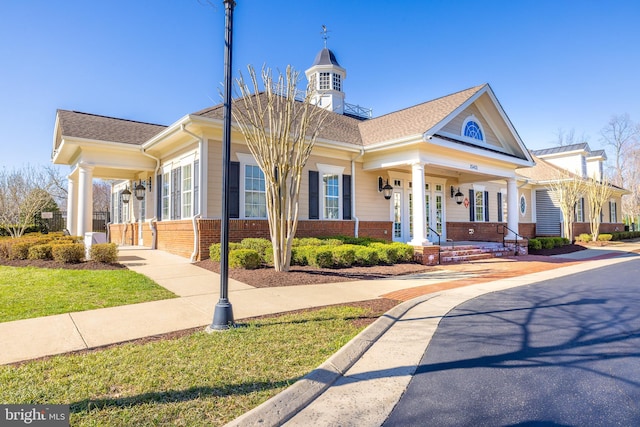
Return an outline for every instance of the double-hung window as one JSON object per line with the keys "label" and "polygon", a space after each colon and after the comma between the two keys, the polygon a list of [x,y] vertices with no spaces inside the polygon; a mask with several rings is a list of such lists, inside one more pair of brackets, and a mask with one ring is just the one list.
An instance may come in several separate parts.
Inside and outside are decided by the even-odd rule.
{"label": "double-hung window", "polygon": [[245,176],[244,183],[244,216],[247,218],[267,218],[266,205],[266,196],[265,177],[263,172],[258,166],[246,164],[244,167]]}
{"label": "double-hung window", "polygon": [[324,219],[340,219],[340,195],[339,174],[325,173],[322,178],[324,208],[323,212]]}
{"label": "double-hung window", "polygon": [[162,191],[161,195],[162,201],[161,199],[162,207],[162,220],[170,220],[170,185],[171,183],[170,178],[170,174],[168,171],[162,174]]}
{"label": "double-hung window", "polygon": [[190,162],[182,167],[182,205],[181,218],[188,218],[193,216],[193,186],[192,165]]}

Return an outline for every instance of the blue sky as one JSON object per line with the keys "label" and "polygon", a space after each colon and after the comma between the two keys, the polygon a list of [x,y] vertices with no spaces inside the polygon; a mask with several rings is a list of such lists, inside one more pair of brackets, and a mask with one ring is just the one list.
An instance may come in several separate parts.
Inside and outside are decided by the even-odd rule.
{"label": "blue sky", "polygon": [[[373,108],[374,117],[483,83],[489,83],[527,147],[534,149],[554,146],[559,130],[586,136],[592,148],[601,148],[599,133],[613,114],[628,113],[634,121],[640,121],[640,28],[637,22],[640,11],[639,1],[541,0],[501,0],[467,1],[442,0],[390,1],[320,0],[294,1],[237,0],[234,18],[234,71],[246,70],[247,64],[283,69],[289,64],[303,73],[323,46],[320,27],[325,24],[329,30],[328,46],[348,73],[344,86],[347,102]],[[211,0],[213,7],[204,0],[111,0],[98,2],[75,0],[0,0],[0,168],[50,163],[56,109],[67,109],[167,125],[187,114],[220,102],[223,67],[224,8],[221,0]]]}

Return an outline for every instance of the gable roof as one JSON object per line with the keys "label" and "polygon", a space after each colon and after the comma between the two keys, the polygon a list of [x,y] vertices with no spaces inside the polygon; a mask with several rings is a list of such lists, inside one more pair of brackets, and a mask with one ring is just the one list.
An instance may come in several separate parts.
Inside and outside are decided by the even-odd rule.
{"label": "gable roof", "polygon": [[359,126],[364,146],[394,139],[421,134],[434,127],[472,97],[487,84],[483,84],[411,107],[375,118],[361,122]]}
{"label": "gable roof", "polygon": [[535,155],[539,157],[556,154],[566,153],[576,151],[585,151],[589,153],[591,152],[588,143],[584,142],[584,143],[573,144],[569,145],[553,147],[544,149],[530,151]]}
{"label": "gable roof", "polygon": [[136,145],[140,145],[164,130],[166,126],[135,121],[92,114],[74,111],[62,110],[57,110],[59,133],[61,137],[73,137],[85,139],[115,142]]}
{"label": "gable roof", "polygon": [[[361,120],[349,116],[338,114],[330,111],[328,118],[325,122],[325,125],[320,129],[318,137],[325,140],[340,142],[362,146],[362,139],[358,127]],[[223,103],[218,105],[198,111],[191,115],[196,116],[223,120]],[[232,100],[232,108],[244,108],[241,102],[237,100]],[[262,92],[257,95],[262,98],[266,98],[266,94]]]}

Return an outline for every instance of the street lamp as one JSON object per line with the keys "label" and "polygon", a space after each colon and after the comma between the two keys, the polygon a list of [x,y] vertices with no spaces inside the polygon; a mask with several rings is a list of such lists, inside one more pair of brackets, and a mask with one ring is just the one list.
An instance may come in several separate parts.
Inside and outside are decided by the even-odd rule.
{"label": "street lamp", "polygon": [[225,330],[234,325],[234,320],[232,306],[228,298],[228,289],[229,221],[229,203],[230,183],[228,178],[230,166],[231,124],[232,80],[232,31],[234,0],[223,0],[225,7],[225,38],[224,61],[224,98],[223,121],[223,142],[222,165],[223,169],[222,178],[222,212],[220,242],[221,246],[220,291],[219,300],[215,307],[212,324],[206,330]]}

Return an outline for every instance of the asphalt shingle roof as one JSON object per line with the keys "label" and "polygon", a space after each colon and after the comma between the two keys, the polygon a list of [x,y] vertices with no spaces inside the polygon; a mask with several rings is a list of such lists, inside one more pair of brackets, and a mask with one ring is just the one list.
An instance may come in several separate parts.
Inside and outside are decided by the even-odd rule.
{"label": "asphalt shingle roof", "polygon": [[166,126],[110,117],[74,111],[62,110],[58,110],[59,126],[61,136],[123,143],[135,145],[140,145],[164,130]]}
{"label": "asphalt shingle roof", "polygon": [[535,150],[531,152],[537,156],[542,156],[546,155],[563,153],[568,152],[580,150],[585,150],[583,151],[591,152],[587,142],[581,143],[562,146],[553,147],[545,149]]}

